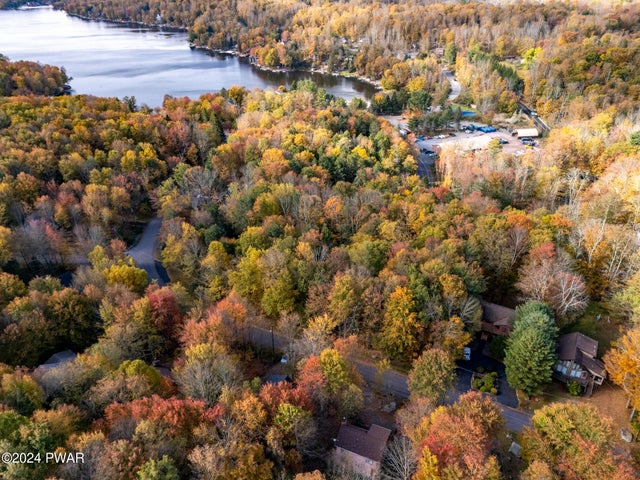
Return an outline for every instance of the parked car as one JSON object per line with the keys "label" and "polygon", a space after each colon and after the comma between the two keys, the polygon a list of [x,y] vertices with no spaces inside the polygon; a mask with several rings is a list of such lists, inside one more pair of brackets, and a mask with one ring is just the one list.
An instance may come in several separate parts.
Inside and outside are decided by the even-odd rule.
{"label": "parked car", "polygon": [[507,140],[500,138],[498,140],[500,145],[508,144],[509,142]]}
{"label": "parked car", "polygon": [[464,355],[463,357],[465,361],[470,361],[471,357],[471,349],[468,347],[464,347]]}

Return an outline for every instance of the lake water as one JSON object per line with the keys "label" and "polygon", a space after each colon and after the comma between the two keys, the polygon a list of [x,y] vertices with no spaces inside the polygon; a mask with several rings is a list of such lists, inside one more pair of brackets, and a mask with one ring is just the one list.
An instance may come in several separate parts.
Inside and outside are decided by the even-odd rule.
{"label": "lake water", "polygon": [[290,85],[293,80],[311,79],[332,94],[348,99],[355,97],[370,98],[376,90],[370,84],[356,80],[308,72],[266,72],[252,67],[247,60],[227,55],[215,55],[189,48],[186,33],[166,32],[142,28],[133,28],[102,22],[85,21],[47,7],[21,10],[0,11],[0,53],[14,60],[30,60],[64,67],[71,78],[73,92],[109,97],[135,96],[139,105],[160,106],[165,94],[197,98],[201,93],[212,92],[235,85],[253,88],[274,89],[281,85]]}

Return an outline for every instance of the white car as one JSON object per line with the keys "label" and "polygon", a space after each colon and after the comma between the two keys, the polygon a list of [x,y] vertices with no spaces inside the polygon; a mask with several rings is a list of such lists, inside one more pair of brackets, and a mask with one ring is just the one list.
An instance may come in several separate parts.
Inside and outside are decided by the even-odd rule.
{"label": "white car", "polygon": [[469,347],[465,347],[464,350],[464,355],[463,357],[465,361],[470,361],[471,355],[471,350]]}

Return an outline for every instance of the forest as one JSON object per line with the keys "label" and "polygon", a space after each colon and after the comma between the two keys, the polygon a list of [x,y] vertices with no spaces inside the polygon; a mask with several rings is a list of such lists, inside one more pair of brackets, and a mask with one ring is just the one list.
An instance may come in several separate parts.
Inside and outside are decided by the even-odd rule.
{"label": "forest", "polygon": [[464,103],[476,105],[484,115],[514,111],[519,94],[542,115],[556,121],[588,118],[612,106],[622,113],[632,112],[640,100],[640,75],[636,67],[640,62],[640,32],[637,19],[640,15],[640,6],[634,1],[610,10],[600,4],[556,2],[434,2],[423,0],[409,3],[396,1],[374,2],[368,0],[328,2],[283,0],[201,1],[176,2],[161,0],[138,2],[107,0],[97,3],[80,0],[60,0],[54,4],[68,12],[89,18],[137,22],[187,28],[192,44],[218,50],[233,50],[242,55],[250,55],[261,65],[271,68],[310,68],[363,76],[382,85],[387,97],[395,92],[415,101],[403,101],[399,108],[421,105],[417,98],[428,93],[437,105],[446,99],[446,82],[442,82],[434,60],[443,60],[454,67],[465,88]]}
{"label": "forest", "polygon": [[[635,410],[640,407],[640,260],[637,230],[640,212],[640,131],[637,4],[603,12],[556,3],[490,4],[219,2],[214,10],[207,2],[88,3],[70,0],[59,6],[82,16],[187,27],[193,43],[250,54],[265,66],[343,70],[379,81],[384,90],[371,101],[337,99],[307,80],[273,92],[234,86],[195,99],[166,97],[162,108],[137,107],[135,100],[66,95],[68,79],[63,68],[0,58],[0,452],[82,452],[84,463],[2,463],[0,476],[8,480],[233,479],[351,480],[358,476],[328,459],[342,418],[362,425],[377,387],[364,379],[360,365],[367,360],[381,377],[389,370],[405,373],[410,394],[392,418],[396,427],[382,462],[381,479],[637,479],[638,448],[620,445],[618,425],[587,402],[544,402],[517,438],[523,458],[511,462],[500,442],[508,434],[501,408],[491,397],[472,391],[446,402],[466,347],[480,331],[483,300],[516,307],[512,336],[492,349],[505,363],[507,380],[525,400],[539,398],[551,381],[558,335],[593,327],[609,376]],[[461,105],[474,103],[483,118],[514,113],[520,98],[535,106],[554,128],[538,147],[515,156],[494,148],[471,152],[442,149],[434,185],[417,175],[420,152],[414,141],[377,114],[388,108],[423,115],[431,105],[447,105],[448,86],[439,73],[443,64],[454,70],[463,87]],[[166,286],[152,281],[126,252],[154,216],[162,218],[158,257],[172,279]],[[256,328],[291,339],[291,346],[281,353],[249,341]],[[78,355],[63,365],[42,365],[52,354],[68,350]],[[293,382],[263,381],[278,366]],[[592,327],[596,313],[610,323]]]}

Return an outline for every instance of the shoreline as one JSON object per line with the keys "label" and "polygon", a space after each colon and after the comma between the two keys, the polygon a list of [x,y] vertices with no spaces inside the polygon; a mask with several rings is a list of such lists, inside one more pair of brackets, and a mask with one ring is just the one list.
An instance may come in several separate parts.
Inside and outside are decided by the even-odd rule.
{"label": "shoreline", "polygon": [[[359,81],[367,84],[371,86],[377,91],[383,90],[379,80],[373,80],[366,77],[355,74],[346,74],[335,72],[328,72],[325,65],[318,69],[310,68],[268,67],[254,61],[249,62],[252,67],[265,72],[282,73],[297,72],[318,74]],[[116,25],[132,27],[141,27],[156,31],[166,31],[180,33],[184,33],[188,32],[188,27],[167,26],[137,22],[117,20],[113,20],[101,18],[94,18],[68,12],[63,9],[59,9],[71,17],[77,18],[86,21],[110,23]],[[218,49],[196,44],[187,41],[188,46],[193,50],[200,50],[209,53],[227,55],[244,59],[252,56],[248,53],[239,52],[237,49]]]}
{"label": "shoreline", "polygon": [[162,31],[180,33],[184,33],[188,32],[188,29],[184,27],[155,24],[149,24],[141,22],[118,20],[114,20],[103,18],[94,18],[68,12],[63,9],[57,9],[53,6],[51,7],[55,10],[63,11],[68,16],[91,22],[102,22],[121,26],[134,28],[136,27],[149,29],[153,31]]}
{"label": "shoreline", "polygon": [[[268,67],[254,61],[250,61],[251,66],[261,71],[277,73],[294,73],[296,72],[316,74],[359,81],[374,87],[376,91],[383,91],[380,81],[370,79],[366,77],[355,74],[345,74],[337,72],[327,72],[326,66],[319,69],[310,68]],[[235,50],[226,50],[197,45],[189,41],[189,47],[194,50],[200,50],[209,53],[232,56],[244,59],[252,57],[249,53],[242,53]]]}

